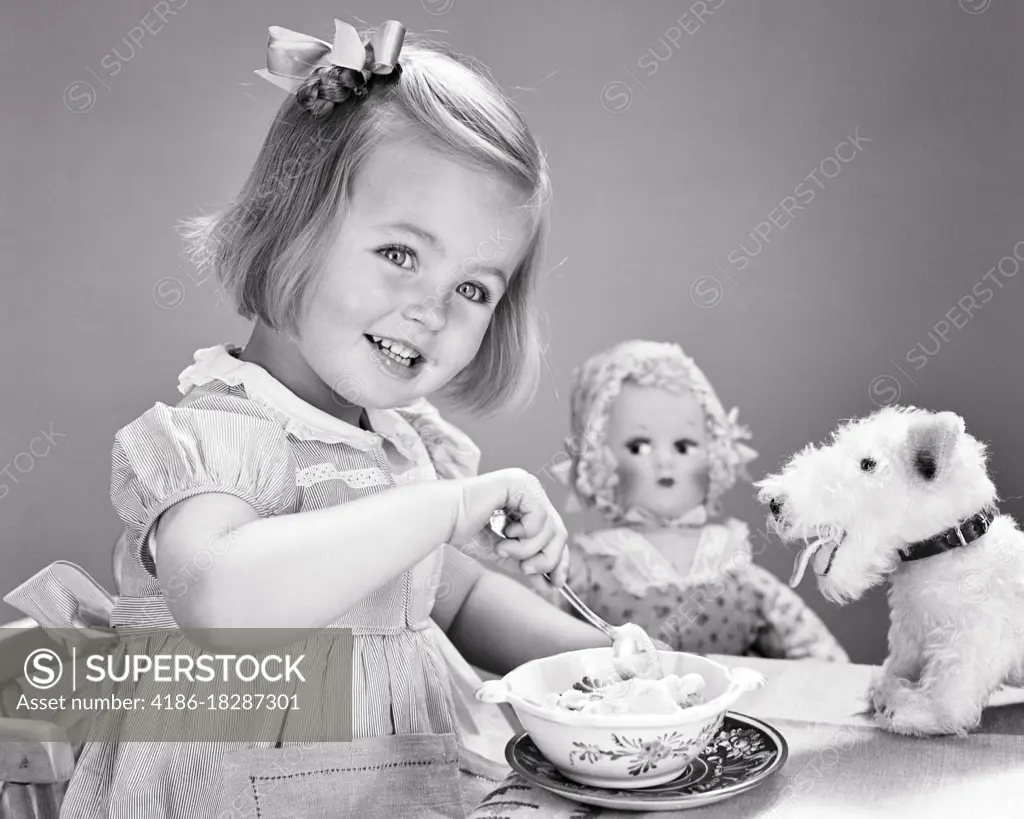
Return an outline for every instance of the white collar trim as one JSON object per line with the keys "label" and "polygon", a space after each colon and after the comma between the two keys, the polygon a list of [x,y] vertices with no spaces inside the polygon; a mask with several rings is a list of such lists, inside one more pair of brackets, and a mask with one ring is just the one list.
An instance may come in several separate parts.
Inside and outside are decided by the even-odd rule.
{"label": "white collar trim", "polygon": [[230,386],[243,386],[248,397],[274,414],[289,433],[300,439],[347,444],[363,451],[371,450],[384,439],[388,439],[403,456],[414,462],[421,462],[427,457],[421,441],[413,428],[394,410],[366,409],[367,416],[375,432],[367,431],[339,419],[303,400],[259,365],[241,360],[231,353],[241,349],[227,344],[197,350],[194,362],[179,375],[179,391],[185,395],[193,386],[202,386],[216,379]]}

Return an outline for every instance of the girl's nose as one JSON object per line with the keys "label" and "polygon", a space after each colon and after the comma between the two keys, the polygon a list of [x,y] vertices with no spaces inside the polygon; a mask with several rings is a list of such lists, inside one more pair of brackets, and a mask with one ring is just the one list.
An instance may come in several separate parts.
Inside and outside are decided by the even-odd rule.
{"label": "girl's nose", "polygon": [[403,309],[402,314],[405,319],[421,326],[430,332],[436,333],[442,330],[447,322],[447,307],[442,298],[435,295],[429,295],[408,305]]}

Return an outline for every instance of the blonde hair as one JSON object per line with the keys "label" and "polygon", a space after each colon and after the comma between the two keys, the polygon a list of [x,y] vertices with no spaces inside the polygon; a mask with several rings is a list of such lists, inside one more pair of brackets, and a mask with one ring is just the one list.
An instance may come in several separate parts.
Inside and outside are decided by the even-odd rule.
{"label": "blonde hair", "polygon": [[550,183],[545,156],[511,101],[482,68],[444,46],[410,36],[401,51],[401,75],[389,82],[375,80],[364,97],[336,103],[303,92],[318,81],[319,68],[297,94],[285,99],[238,198],[223,211],[186,220],[180,229],[194,263],[217,274],[243,318],[258,318],[274,329],[295,333],[304,303],[346,207],[352,178],[374,148],[411,127],[434,148],[471,167],[498,173],[527,194],[533,236],[497,307],[474,360],[447,385],[443,392],[467,408],[484,411],[529,400],[537,387],[542,353],[534,298],[548,221]]}

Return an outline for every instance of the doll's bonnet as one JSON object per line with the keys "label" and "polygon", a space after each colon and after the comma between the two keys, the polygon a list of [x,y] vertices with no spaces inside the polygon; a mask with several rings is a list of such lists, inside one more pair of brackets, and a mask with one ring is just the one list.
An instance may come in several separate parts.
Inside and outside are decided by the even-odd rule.
{"label": "doll's bonnet", "polygon": [[745,467],[758,453],[742,442],[750,438],[749,431],[737,423],[738,408],[727,413],[705,375],[677,344],[631,339],[595,355],[574,371],[571,410],[573,435],[565,441],[569,458],[563,471],[572,496],[583,506],[596,508],[614,523],[627,522],[630,510],[623,509],[616,500],[617,462],[606,442],[609,412],[624,383],[630,381],[642,386],[658,387],[677,393],[689,389],[704,411],[709,447],[709,486],[705,506],[710,513],[717,513],[720,497],[739,480],[749,480]]}

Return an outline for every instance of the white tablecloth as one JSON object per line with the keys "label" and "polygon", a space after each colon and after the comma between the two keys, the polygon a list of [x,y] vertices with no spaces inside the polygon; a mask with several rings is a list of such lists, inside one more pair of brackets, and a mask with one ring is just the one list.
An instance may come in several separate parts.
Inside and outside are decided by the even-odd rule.
{"label": "white tablecloth", "polygon": [[[987,819],[1024,817],[1024,689],[1003,689],[995,694],[978,730],[966,738],[944,737],[923,739],[895,736],[876,727],[866,713],[866,692],[875,667],[713,656],[725,665],[753,667],[767,676],[767,686],[743,697],[736,710],[769,722],[783,734],[789,746],[789,759],[780,771],[755,790],[711,806],[685,811],[641,813],[588,809],[546,794],[518,792],[516,799],[538,802],[537,809],[524,808],[522,816],[567,819],[573,816],[591,819],[685,816],[694,819],[908,819],[940,819],[979,816]],[[471,819],[494,815],[478,808]],[[519,814],[504,812],[507,816],[519,819]]]}

